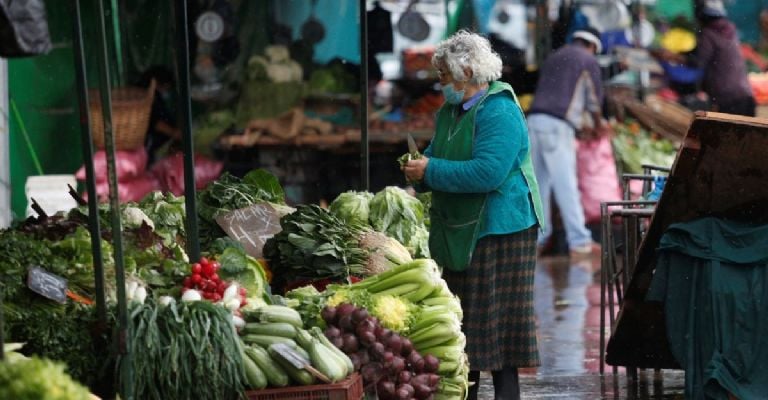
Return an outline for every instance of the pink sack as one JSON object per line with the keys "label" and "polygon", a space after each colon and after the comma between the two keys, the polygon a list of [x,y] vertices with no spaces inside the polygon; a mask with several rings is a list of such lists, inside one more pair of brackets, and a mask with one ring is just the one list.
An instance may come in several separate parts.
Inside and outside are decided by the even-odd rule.
{"label": "pink sack", "polygon": [[577,140],[577,156],[578,184],[586,221],[590,223],[599,222],[601,217],[601,202],[622,200],[622,196],[610,139],[608,135],[592,140]]}
{"label": "pink sack", "polygon": [[[146,169],[148,157],[145,149],[142,147],[136,150],[128,151],[120,150],[115,152],[115,163],[117,179],[119,181],[127,180],[143,174]],[[104,150],[98,150],[93,157],[93,162],[96,182],[107,182],[107,171],[106,154]],[[78,180],[82,181],[86,180],[85,166],[81,166],[77,171],[75,175]]]}
{"label": "pink sack", "polygon": [[[153,191],[161,189],[158,181],[151,173],[145,172],[140,176],[134,177],[124,181],[118,181],[118,198],[121,203],[130,202],[138,202],[148,194]],[[96,191],[100,202],[107,202],[109,199],[109,189],[108,182],[96,182]],[[87,201],[87,192],[83,194],[83,198]]]}
{"label": "pink sack", "polygon": [[[158,161],[152,166],[151,170],[157,178],[163,191],[167,191],[179,196],[184,194],[184,161],[182,153],[176,153]],[[209,159],[201,155],[195,154],[195,184],[197,191],[205,188],[209,183],[218,178],[222,171],[224,163]]]}

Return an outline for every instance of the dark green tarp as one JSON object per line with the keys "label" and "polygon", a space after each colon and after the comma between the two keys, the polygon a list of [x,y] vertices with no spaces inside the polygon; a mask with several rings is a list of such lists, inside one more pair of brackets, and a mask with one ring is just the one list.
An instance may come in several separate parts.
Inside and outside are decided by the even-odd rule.
{"label": "dark green tarp", "polygon": [[686,372],[686,399],[728,399],[728,391],[739,399],[768,399],[768,275],[766,265],[768,261],[768,225],[755,225],[707,217],[690,222],[671,225],[661,238],[655,275],[647,297],[647,301],[661,301],[665,303],[667,335],[672,352]]}

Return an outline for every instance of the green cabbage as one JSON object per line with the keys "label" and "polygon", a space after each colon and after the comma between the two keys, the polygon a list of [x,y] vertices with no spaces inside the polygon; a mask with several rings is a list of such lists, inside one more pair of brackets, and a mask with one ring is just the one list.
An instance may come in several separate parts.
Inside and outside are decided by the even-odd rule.
{"label": "green cabbage", "polygon": [[369,204],[374,195],[369,192],[365,192],[347,191],[339,195],[329,206],[329,211],[337,217],[346,222],[357,222],[367,225],[369,218]]}
{"label": "green cabbage", "polygon": [[389,186],[376,194],[370,201],[369,222],[378,231],[383,232],[389,236],[394,238],[404,245],[414,258],[429,258],[428,239],[428,234],[425,224],[425,215],[424,204],[401,188]]}

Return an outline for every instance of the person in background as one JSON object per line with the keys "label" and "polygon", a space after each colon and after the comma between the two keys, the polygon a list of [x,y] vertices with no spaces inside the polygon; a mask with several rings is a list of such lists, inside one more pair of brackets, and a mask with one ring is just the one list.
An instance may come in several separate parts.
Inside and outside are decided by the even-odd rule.
{"label": "person in background", "polygon": [[697,39],[697,47],[689,54],[679,54],[664,50],[656,50],[651,53],[664,60],[692,66],[703,70],[702,87],[709,97],[713,111],[748,116],[755,116],[756,110],[756,101],[748,77],[746,65],[742,55],[736,27],[727,17],[725,8],[721,0],[707,0],[697,2],[695,12],[696,17],[701,29]]}
{"label": "person in background", "polygon": [[470,388],[469,399],[477,399],[480,371],[492,371],[495,399],[520,399],[518,368],[539,366],[533,299],[536,244],[541,209],[536,180],[531,161],[525,118],[511,86],[498,80],[501,76],[502,60],[492,49],[488,40],[474,33],[460,31],[437,45],[432,64],[437,70],[445,100],[437,114],[435,134],[421,159],[410,161],[402,167],[407,180],[414,183],[416,191],[432,191],[431,221],[429,246],[432,256],[443,269],[443,276],[452,292],[460,298],[464,313],[463,328],[466,337],[471,381],[478,383]]}
{"label": "person in background", "polygon": [[[528,120],[532,157],[537,180],[540,186],[544,215],[544,227],[538,240],[541,248],[546,245],[552,234],[551,199],[553,195],[560,212],[571,257],[580,258],[599,253],[599,245],[593,241],[590,230],[585,226],[585,217],[581,203],[577,179],[575,139],[577,130],[581,130],[583,135],[604,135],[607,128],[603,121],[601,109],[603,98],[601,69],[595,57],[601,50],[600,34],[594,28],[586,28],[574,31],[573,42],[558,49],[545,60],[539,72],[539,79],[530,110]],[[592,128],[586,128],[584,113],[591,114]]]}
{"label": "person in background", "polygon": [[144,72],[139,80],[138,85],[142,87],[149,87],[151,80],[154,79],[156,83],[156,89],[155,96],[152,103],[150,119],[145,142],[145,146],[148,156],[148,166],[151,166],[157,159],[159,150],[170,142],[181,142],[181,131],[176,125],[176,117],[173,111],[173,101],[172,96],[174,84],[174,79],[173,72],[165,66],[156,65],[149,68]]}
{"label": "person in background", "polygon": [[689,61],[705,71],[702,79],[703,89],[709,96],[715,111],[748,116],[755,116],[756,102],[748,78],[746,65],[742,56],[736,27],[726,16],[726,12],[721,0],[706,0],[698,6],[696,12],[696,17],[701,27],[696,48]]}

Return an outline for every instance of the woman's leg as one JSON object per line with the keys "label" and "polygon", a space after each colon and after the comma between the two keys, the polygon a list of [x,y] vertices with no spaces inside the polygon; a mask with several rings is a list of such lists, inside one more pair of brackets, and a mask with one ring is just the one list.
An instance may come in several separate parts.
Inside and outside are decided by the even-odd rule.
{"label": "woman's leg", "polygon": [[495,400],[520,400],[520,393],[518,369],[514,367],[506,367],[501,370],[492,372],[495,396]]}
{"label": "woman's leg", "polygon": [[474,385],[470,386],[469,388],[467,400],[478,400],[478,392],[480,384],[480,371],[474,371],[470,370],[468,378],[469,382],[474,382]]}

